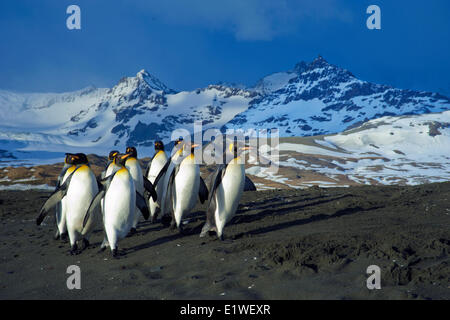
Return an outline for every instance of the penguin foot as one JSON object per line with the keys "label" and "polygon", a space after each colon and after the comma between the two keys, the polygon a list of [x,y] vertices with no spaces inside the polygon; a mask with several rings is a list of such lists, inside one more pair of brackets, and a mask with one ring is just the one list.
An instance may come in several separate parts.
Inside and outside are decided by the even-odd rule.
{"label": "penguin foot", "polygon": [[84,238],[82,240],[82,244],[81,251],[82,251],[88,248],[90,244],[88,240]]}
{"label": "penguin foot", "polygon": [[220,241],[224,241],[224,237],[222,233],[219,237],[218,235],[218,238]]}
{"label": "penguin foot", "polygon": [[102,247],[101,247],[99,251],[96,253],[101,253],[105,251],[106,247],[106,246]]}
{"label": "penguin foot", "polygon": [[133,226],[133,229],[132,227],[127,235],[127,237],[130,237],[137,233],[136,227],[135,229]]}
{"label": "penguin foot", "polygon": [[55,240],[59,240],[60,238],[59,230],[57,230],[53,238]]}
{"label": "penguin foot", "polygon": [[77,255],[81,253],[81,252],[78,248],[77,244],[75,244],[71,247],[70,254],[71,255]]}
{"label": "penguin foot", "polygon": [[186,233],[186,232],[182,224],[181,223],[178,227],[178,230],[181,235],[185,235]]}
{"label": "penguin foot", "polygon": [[67,242],[68,238],[68,234],[66,231],[65,233],[63,233],[60,235],[60,239],[65,242]]}
{"label": "penguin foot", "polygon": [[160,212],[160,208],[157,207],[152,217],[151,218],[151,223],[156,223],[158,216],[158,215]]}
{"label": "penguin foot", "polygon": [[202,238],[206,236],[206,234],[209,234],[210,237],[213,230],[213,228],[212,228],[210,223],[208,222],[206,222],[201,231],[200,236]]}
{"label": "penguin foot", "polygon": [[117,246],[116,248],[112,250],[112,254],[113,258],[117,259],[119,258],[119,254]]}
{"label": "penguin foot", "polygon": [[164,225],[162,226],[168,227],[170,224],[172,219],[169,215],[165,215],[161,217],[161,223]]}
{"label": "penguin foot", "polygon": [[213,230],[209,230],[208,233],[209,236],[212,237],[218,234],[217,233],[217,232]]}

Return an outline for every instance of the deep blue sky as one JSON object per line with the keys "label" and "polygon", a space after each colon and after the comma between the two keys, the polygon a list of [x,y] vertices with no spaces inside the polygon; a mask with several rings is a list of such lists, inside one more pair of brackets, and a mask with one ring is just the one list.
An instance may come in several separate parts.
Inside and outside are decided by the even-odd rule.
{"label": "deep blue sky", "polygon": [[[57,92],[76,90],[91,85],[99,87],[112,87],[121,77],[134,75],[141,69],[145,68],[172,88],[179,90],[189,90],[222,81],[251,85],[269,73],[291,69],[299,60],[312,61],[319,53],[331,63],[344,67],[361,79],[397,87],[441,92],[450,95],[450,0],[350,0],[346,1],[330,0],[221,0],[108,1],[98,0],[1,0],[0,5],[0,88],[18,91]],[[366,9],[371,3],[381,6],[382,30],[371,31],[366,28]],[[72,3],[81,7],[82,30],[71,31],[66,28],[66,9]]]}

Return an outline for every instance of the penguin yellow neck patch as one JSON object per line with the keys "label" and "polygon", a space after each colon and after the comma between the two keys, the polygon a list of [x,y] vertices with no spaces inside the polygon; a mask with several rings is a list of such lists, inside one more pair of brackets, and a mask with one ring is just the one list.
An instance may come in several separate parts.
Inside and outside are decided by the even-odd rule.
{"label": "penguin yellow neck patch", "polygon": [[239,156],[230,161],[230,163],[235,164],[239,164],[240,158],[242,157]]}
{"label": "penguin yellow neck patch", "polygon": [[116,174],[120,174],[119,175],[128,173],[128,170],[124,167],[122,167],[122,168],[118,170]]}
{"label": "penguin yellow neck patch", "polygon": [[87,165],[83,165],[77,170],[82,171],[89,170],[89,167]]}
{"label": "penguin yellow neck patch", "polygon": [[67,169],[67,173],[69,173],[69,174],[73,172],[75,170],[76,166],[74,165],[73,165]]}

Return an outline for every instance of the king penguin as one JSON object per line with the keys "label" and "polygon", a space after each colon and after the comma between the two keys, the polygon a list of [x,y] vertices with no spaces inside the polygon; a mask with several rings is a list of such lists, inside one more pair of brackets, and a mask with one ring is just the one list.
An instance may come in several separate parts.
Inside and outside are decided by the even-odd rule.
{"label": "king penguin", "polygon": [[195,144],[189,144],[183,143],[177,153],[179,154],[176,162],[170,172],[166,172],[165,180],[166,196],[171,197],[172,211],[172,216],[171,227],[173,228],[177,227],[180,232],[183,232],[182,219],[193,209],[197,202],[197,198],[200,198],[202,204],[208,197],[208,190],[200,174],[199,164],[195,161],[194,149],[199,146]]}
{"label": "king penguin", "polygon": [[241,198],[244,190],[257,190],[249,178],[245,176],[244,160],[240,157],[251,148],[243,146],[240,147],[237,142],[231,142],[224,154],[224,159],[231,159],[218,166],[212,177],[211,181],[206,218],[206,222],[201,232],[200,237],[204,237],[209,231],[215,231],[219,239],[223,240],[223,230],[225,226],[234,216]]}
{"label": "king penguin", "polygon": [[183,157],[184,146],[184,142],[182,137],[178,138],[180,139],[175,140],[174,145],[171,156],[168,160],[164,166],[159,172],[157,176],[154,181],[154,185],[159,185],[161,189],[160,205],[161,219],[162,224],[168,226],[172,219],[173,213],[172,196],[170,193],[170,189],[168,190],[169,179],[172,172],[182,159]]}
{"label": "king penguin", "polygon": [[108,176],[113,172],[114,168],[114,157],[120,152],[117,150],[111,150],[108,156],[108,161],[103,172],[101,174],[101,179],[102,179]]}
{"label": "king penguin", "polygon": [[161,206],[162,188],[161,184],[162,180],[159,180],[159,184],[155,184],[155,181],[158,174],[168,161],[168,158],[164,148],[164,145],[162,141],[155,141],[154,145],[155,149],[155,153],[148,164],[145,176],[147,177],[149,181],[153,183],[156,191],[158,200],[155,202],[150,197],[149,202],[149,206],[152,222],[153,224],[156,220]]}
{"label": "king penguin", "polygon": [[[59,239],[64,240],[67,238],[67,228],[65,218],[65,213],[63,210],[63,202],[66,200],[63,198],[55,205],[55,212],[57,228],[56,233],[54,237],[55,241]],[[56,192],[60,187],[63,182],[64,178],[69,167],[74,166],[71,159],[72,154],[66,153],[63,167],[59,175],[57,180],[57,184],[54,191]]]}
{"label": "king penguin", "polygon": [[[115,163],[114,158],[119,154],[119,150],[111,150],[108,156],[108,161],[105,167],[105,169],[101,174],[101,179],[104,179],[108,177],[120,169],[121,167]],[[104,197],[101,201],[100,209],[102,214],[102,217],[104,217],[104,204],[105,200]]]}
{"label": "king penguin", "polygon": [[132,154],[116,154],[113,161],[114,165],[119,168],[111,174],[100,181],[101,186],[100,190],[92,201],[86,213],[84,220],[83,225],[87,224],[91,216],[100,203],[104,198],[103,213],[103,221],[105,233],[105,237],[101,246],[102,251],[108,246],[110,247],[113,257],[117,257],[118,253],[118,241],[127,236],[133,225],[135,219],[136,205],[146,220],[149,218],[149,211],[145,199],[136,189],[133,177],[125,165],[126,161]]}
{"label": "king penguin", "polygon": [[[127,157],[124,165],[128,170],[133,178],[136,190],[140,195],[144,196],[144,178],[142,170],[140,165],[137,159],[137,151],[135,147],[126,147],[126,154],[130,155]],[[141,214],[136,206],[135,211],[133,223],[129,235],[130,236],[136,233],[136,228],[140,218]]]}
{"label": "king penguin", "polygon": [[85,249],[89,244],[89,237],[95,226],[96,218],[96,214],[92,214],[91,219],[85,223],[87,227],[83,228],[83,219],[88,208],[92,200],[98,192],[98,186],[96,178],[89,165],[88,160],[85,154],[80,153],[76,154],[69,154],[69,164],[74,164],[68,167],[59,187],[48,199],[43,206],[36,221],[39,226],[50,209],[60,201],[62,204],[62,212],[65,216],[65,221],[69,237],[71,248],[70,254],[77,254],[81,252],[78,248],[77,241],[82,241],[82,246],[81,250]]}

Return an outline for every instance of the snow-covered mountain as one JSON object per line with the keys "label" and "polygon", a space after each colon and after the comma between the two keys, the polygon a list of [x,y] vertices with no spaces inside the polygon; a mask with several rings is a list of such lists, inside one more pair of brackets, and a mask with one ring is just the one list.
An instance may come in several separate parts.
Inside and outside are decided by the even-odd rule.
{"label": "snow-covered mountain", "polygon": [[[281,137],[278,145],[261,145],[261,152],[273,162],[269,165],[254,162],[257,158],[251,157],[246,164],[246,174],[250,175],[259,190],[275,188],[305,188],[313,186],[328,187],[343,187],[353,185],[377,185],[382,184],[411,185],[434,182],[441,182],[450,180],[450,110],[439,113],[403,116],[388,116],[368,121],[361,126],[337,134],[308,137]],[[0,168],[0,190],[24,190],[33,188],[53,190],[62,164],[55,164],[14,168],[10,167]],[[89,155],[92,167],[98,175],[104,167],[106,159]],[[202,173],[205,178],[211,173],[205,166]]]}
{"label": "snow-covered mountain", "polygon": [[248,166],[246,173],[260,178],[260,188],[280,187],[284,185],[295,188],[300,188],[318,185],[323,187],[344,186],[363,184],[389,184],[412,185],[426,183],[448,181],[450,177],[450,111],[438,113],[404,116],[388,116],[377,119],[371,120],[360,126],[337,134],[323,136],[286,138],[282,138],[271,158],[280,168],[275,172],[269,167],[256,164]]}
{"label": "snow-covered mountain", "polygon": [[384,85],[374,84],[357,79],[353,74],[346,70],[330,64],[320,56],[311,63],[299,62],[292,71],[272,74],[262,79],[253,89],[260,94],[257,98],[251,101],[248,109],[235,117],[226,127],[231,128],[247,128],[270,127],[279,128],[281,136],[308,136],[341,132],[346,129],[357,126],[369,120],[390,115],[404,115],[440,112],[450,109],[450,99],[437,93],[421,92],[397,89]]}
{"label": "snow-covered mountain", "polygon": [[123,149],[128,145],[136,145],[143,156],[153,153],[153,142],[160,139],[166,142],[170,141],[172,132],[177,129],[185,129],[192,132],[194,121],[201,121],[205,130],[211,127],[221,127],[247,108],[249,103],[257,94],[251,91],[218,85],[213,85],[193,91],[176,92],[168,88],[157,79],[143,69],[136,76],[121,79],[117,85],[110,89],[89,88],[71,93],[53,94],[19,94],[0,90],[0,158],[20,159],[29,158],[33,164],[39,159],[45,158],[45,163],[53,160],[51,153],[58,159],[63,152],[81,152],[103,154],[112,148]]}
{"label": "snow-covered mountain", "polygon": [[328,63],[320,56],[311,63],[300,62],[292,70],[273,74],[262,79],[252,88],[221,84],[208,86],[197,90],[176,92],[143,69],[136,76],[123,78],[113,88],[88,88],[74,92],[53,94],[49,93],[23,94],[0,90],[0,159],[43,159],[49,163],[54,157],[59,159],[62,152],[80,152],[106,154],[111,148],[124,149],[126,145],[137,145],[141,155],[151,155],[154,140],[170,141],[172,132],[177,129],[185,129],[192,133],[194,121],[201,121],[204,129],[213,128],[279,128],[281,136],[307,136],[320,134],[337,133],[372,119],[388,115],[403,115],[441,112],[450,109],[450,99],[439,94],[396,89],[359,80],[348,71]]}

